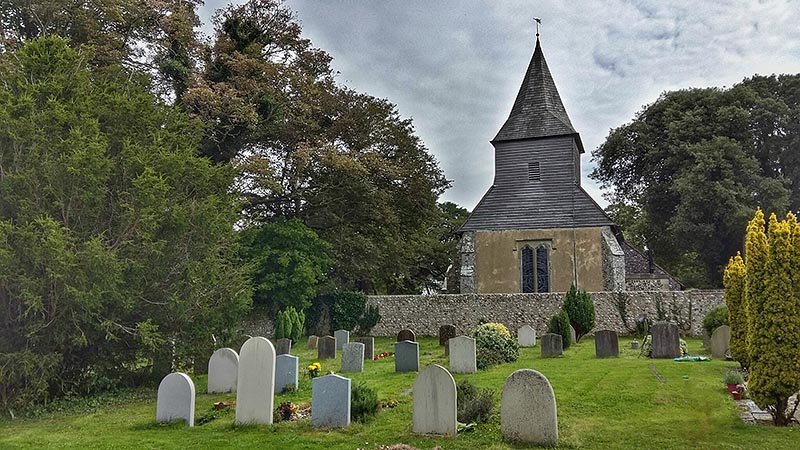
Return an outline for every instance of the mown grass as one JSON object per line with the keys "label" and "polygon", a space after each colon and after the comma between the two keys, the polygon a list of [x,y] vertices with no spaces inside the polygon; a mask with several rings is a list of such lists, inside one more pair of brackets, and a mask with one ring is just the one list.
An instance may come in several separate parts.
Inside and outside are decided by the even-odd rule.
{"label": "mown grass", "polygon": [[[594,342],[587,337],[558,359],[541,359],[539,348],[522,349],[520,360],[471,375],[455,375],[456,381],[466,377],[480,387],[495,389],[495,411],[490,421],[454,438],[418,436],[410,432],[412,402],[408,393],[416,374],[396,374],[392,358],[367,362],[363,374],[346,374],[356,382],[363,381],[378,391],[379,399],[396,398],[400,405],[383,411],[372,421],[339,430],[314,430],[308,420],[276,423],[272,426],[233,426],[233,412],[222,413],[214,420],[191,429],[181,424],[161,425],[155,423],[155,395],[133,396],[119,404],[98,404],[91,409],[49,413],[34,419],[0,421],[0,449],[183,449],[188,448],[273,449],[374,449],[381,445],[404,443],[425,449],[438,445],[445,449],[508,449],[525,447],[502,442],[499,429],[499,402],[503,382],[510,373],[519,368],[533,368],[548,376],[557,397],[560,440],[558,448],[585,449],[800,449],[800,428],[777,428],[769,426],[747,426],[740,421],[736,407],[721,382],[722,372],[735,364],[730,362],[676,363],[672,361],[639,359],[626,340],[620,342],[621,358],[598,360],[594,358]],[[235,400],[235,395],[206,395],[206,377],[198,375],[195,379],[197,389],[196,414],[198,418],[210,412],[214,401]],[[448,366],[446,358],[436,339],[422,338],[421,343],[421,366],[436,363]],[[297,403],[310,403],[311,380],[301,379],[300,390],[276,396],[275,405],[287,400]],[[293,352],[300,356],[301,369],[315,361],[316,352],[307,350],[303,344]],[[392,351],[392,339],[376,339],[376,352]],[[322,361],[323,371],[339,371],[339,359]],[[700,340],[689,340],[690,354],[702,354]],[[661,384],[648,366],[652,362],[667,381]]]}

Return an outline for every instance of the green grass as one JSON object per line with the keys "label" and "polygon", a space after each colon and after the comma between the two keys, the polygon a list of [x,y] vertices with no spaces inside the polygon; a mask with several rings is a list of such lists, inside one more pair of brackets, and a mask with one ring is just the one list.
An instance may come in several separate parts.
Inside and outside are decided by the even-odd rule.
{"label": "green grass", "polygon": [[[499,401],[504,379],[518,368],[533,368],[545,374],[552,383],[557,398],[560,441],[559,448],[582,449],[792,449],[800,447],[800,427],[778,429],[770,426],[749,426],[742,423],[721,379],[724,369],[735,366],[730,362],[676,363],[669,360],[638,359],[626,339],[620,342],[621,358],[600,360],[594,359],[594,342],[587,338],[572,347],[560,359],[541,359],[539,348],[522,349],[520,360],[471,375],[455,375],[456,381],[467,377],[480,387],[495,389],[495,411],[491,420],[453,438],[417,436],[410,432],[412,404],[408,391],[416,374],[395,374],[393,358],[367,362],[363,374],[347,374],[356,382],[363,381],[377,390],[380,399],[395,398],[401,401],[397,407],[385,410],[367,424],[354,424],[345,430],[313,430],[308,420],[278,423],[272,426],[233,426],[234,416],[230,411],[201,426],[189,428],[182,424],[160,425],[155,423],[155,392],[142,396],[129,395],[123,401],[110,404],[95,401],[90,409],[78,408],[44,414],[36,419],[0,420],[0,449],[50,448],[67,449],[183,449],[187,448],[276,449],[374,449],[381,445],[404,443],[426,450],[438,445],[445,449],[506,449],[523,447],[502,442],[499,429]],[[206,395],[206,377],[198,375],[195,379],[197,389],[196,418],[208,414],[214,401],[235,400],[235,395]],[[447,367],[447,361],[436,339],[422,338],[421,343],[421,365],[437,363]],[[298,392],[275,396],[275,406],[286,400],[298,403],[309,403],[311,394],[310,380],[302,379]],[[315,360],[316,352],[306,350],[302,344],[297,350],[302,369]],[[376,339],[376,352],[393,351],[391,339]],[[657,381],[647,366],[651,361],[666,379],[664,385]],[[322,361],[323,371],[338,370],[340,360]],[[690,354],[702,354],[700,340],[689,340]]]}

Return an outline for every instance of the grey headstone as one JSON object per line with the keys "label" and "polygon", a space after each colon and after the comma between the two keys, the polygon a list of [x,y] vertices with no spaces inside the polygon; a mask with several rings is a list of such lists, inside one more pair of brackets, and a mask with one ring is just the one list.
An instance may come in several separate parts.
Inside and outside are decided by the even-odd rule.
{"label": "grey headstone", "polygon": [[336,358],[336,339],[331,336],[325,336],[319,338],[317,347],[318,351],[318,359],[331,359]]}
{"label": "grey headstone", "polygon": [[546,377],[539,372],[531,369],[521,369],[512,373],[504,383],[501,399],[501,430],[503,438],[508,441],[531,443],[544,446],[555,446],[558,441],[558,427],[556,402],[552,386]]}
{"label": "grey headstone", "polygon": [[520,327],[517,333],[518,335],[518,342],[520,347],[534,347],[536,344],[536,333],[534,328],[527,324]]}
{"label": "grey headstone", "polygon": [[476,344],[475,339],[467,336],[459,336],[454,338],[450,339],[449,344],[450,371],[453,373],[477,373],[476,354]]}
{"label": "grey headstone", "polygon": [[633,349],[635,350],[640,348],[640,346],[639,342],[634,340],[634,341],[631,342],[631,349]]}
{"label": "grey headstone", "polygon": [[457,407],[456,384],[451,374],[440,365],[433,364],[428,366],[416,376],[413,386],[413,414],[412,429],[413,433],[427,434],[456,435],[457,427]]}
{"label": "grey headstone", "polygon": [[411,372],[419,370],[419,344],[411,341],[396,342],[394,347],[395,353],[395,372]]}
{"label": "grey headstone", "polygon": [[403,329],[398,333],[397,338],[397,342],[408,341],[416,342],[416,337],[414,331],[413,331],[409,329]]}
{"label": "grey headstone", "polygon": [[341,372],[363,372],[364,362],[365,345],[358,342],[354,342],[345,344],[342,350],[341,368]]}
{"label": "grey headstone", "polygon": [[346,330],[337,330],[333,333],[336,340],[336,350],[341,350],[345,344],[349,343],[349,337],[350,333]]}
{"label": "grey headstone", "polygon": [[596,356],[597,358],[612,357],[619,357],[619,349],[618,336],[616,332],[612,330],[600,330],[595,332],[595,344]]}
{"label": "grey headstone", "polygon": [[315,349],[317,348],[318,340],[318,336],[314,335],[308,336],[307,349]]}
{"label": "grey headstone", "polygon": [[562,356],[563,352],[563,347],[562,336],[557,334],[551,333],[547,333],[542,336],[540,341],[541,349],[541,357],[555,357]]}
{"label": "grey headstone", "polygon": [[364,344],[365,348],[364,352],[364,356],[366,360],[373,360],[375,355],[374,350],[374,337],[359,337],[354,340],[357,342]]}
{"label": "grey headstone", "polygon": [[297,356],[283,354],[276,357],[275,381],[274,392],[276,394],[284,392],[287,388],[294,390],[298,389],[299,359]]}
{"label": "grey headstone", "polygon": [[731,328],[727,325],[723,325],[716,328],[713,332],[710,341],[710,345],[712,356],[718,358],[724,358],[728,352],[730,347]]}
{"label": "grey headstone", "polygon": [[330,374],[325,376],[314,378],[312,381],[312,406],[311,411],[313,427],[323,427],[336,428],[347,427],[350,423],[351,417],[351,380],[335,374]]}
{"label": "grey headstone", "polygon": [[286,338],[282,338],[276,340],[275,346],[276,354],[278,355],[287,354],[291,354],[292,343],[290,339]]}
{"label": "grey headstone", "polygon": [[711,345],[711,336],[708,335],[707,330],[706,332],[703,328],[702,341],[703,348],[710,349]]}
{"label": "grey headstone", "polygon": [[439,331],[439,346],[446,346],[449,340],[457,336],[456,327],[450,324],[440,326]]}
{"label": "grey headstone", "polygon": [[208,364],[208,393],[223,393],[236,392],[236,388],[238,375],[239,357],[235,350],[228,348],[220,348],[213,353]]}
{"label": "grey headstone", "polygon": [[570,336],[571,342],[569,343],[573,344],[577,342],[577,339],[576,332],[573,326],[571,324],[570,326]]}
{"label": "grey headstone", "polygon": [[240,351],[240,357],[237,386],[236,409],[235,420],[237,424],[271,424],[273,420],[275,372],[276,357],[275,350],[271,342],[263,337],[252,337],[245,342]]}
{"label": "grey headstone", "polygon": [[679,338],[679,330],[676,324],[667,322],[657,322],[651,327],[650,331],[652,335],[652,358],[675,358],[681,356]]}
{"label": "grey headstone", "polygon": [[159,423],[168,423],[177,420],[184,420],[190,427],[194,427],[195,397],[195,387],[190,377],[184,373],[177,372],[169,374],[163,378],[158,388],[157,401],[157,409],[156,418]]}

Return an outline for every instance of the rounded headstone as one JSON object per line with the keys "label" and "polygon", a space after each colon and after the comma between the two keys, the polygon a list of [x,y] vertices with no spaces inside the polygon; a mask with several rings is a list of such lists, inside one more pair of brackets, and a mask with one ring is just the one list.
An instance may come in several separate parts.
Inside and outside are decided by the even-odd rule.
{"label": "rounded headstone", "polygon": [[612,357],[619,357],[619,349],[618,336],[616,332],[612,330],[598,330],[595,334],[595,344],[596,356],[597,358]]}
{"label": "rounded headstone", "polygon": [[208,364],[208,393],[223,393],[236,392],[238,373],[239,357],[235,350],[228,348],[220,348],[213,353]]}
{"label": "rounded headstone", "polygon": [[501,400],[501,430],[503,438],[508,441],[527,443],[548,446],[556,445],[558,441],[558,427],[556,402],[552,386],[545,376],[539,372],[531,369],[521,369],[512,373],[504,383]]}
{"label": "rounded headstone", "polygon": [[412,330],[408,329],[404,329],[399,332],[397,336],[397,342],[408,341],[416,342],[416,338],[415,334]]}
{"label": "rounded headstone", "polygon": [[458,336],[449,340],[449,346],[450,370],[454,373],[477,373],[476,354],[476,340],[467,336]]}
{"label": "rounded headstone", "polygon": [[425,368],[416,378],[413,385],[413,411],[412,432],[423,434],[438,434],[455,436],[457,431],[456,385],[452,376],[446,369],[439,365],[433,364]]}
{"label": "rounded headstone", "polygon": [[536,344],[536,333],[534,328],[527,324],[520,327],[517,333],[518,335],[518,342],[520,347],[534,347]]}
{"label": "rounded headstone", "polygon": [[157,401],[157,410],[156,414],[158,423],[168,423],[177,420],[184,420],[190,427],[194,426],[195,396],[195,387],[190,377],[184,373],[177,372],[170,374],[163,378],[158,388]]}
{"label": "rounded headstone", "polygon": [[718,358],[725,358],[730,348],[731,328],[727,325],[723,325],[718,327],[714,330],[710,339],[710,345],[712,356]]}
{"label": "rounded headstone", "polygon": [[263,337],[252,337],[245,342],[240,351],[240,358],[238,375],[236,405],[236,424],[271,424],[273,420],[275,373],[276,357],[275,350],[271,342]]}

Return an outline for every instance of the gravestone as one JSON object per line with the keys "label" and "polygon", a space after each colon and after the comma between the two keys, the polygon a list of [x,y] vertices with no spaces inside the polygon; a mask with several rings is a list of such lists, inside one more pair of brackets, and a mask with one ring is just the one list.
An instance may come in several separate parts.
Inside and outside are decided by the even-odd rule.
{"label": "gravestone", "polygon": [[275,345],[276,355],[289,354],[291,353],[292,341],[287,338],[282,338],[277,340]]}
{"label": "gravestone", "polygon": [[365,347],[364,352],[364,356],[366,360],[373,360],[375,355],[374,352],[374,337],[359,337],[354,340],[357,342],[364,344]]}
{"label": "gravestone", "polygon": [[271,342],[263,337],[252,337],[245,342],[240,351],[239,369],[238,374],[235,419],[236,424],[271,424],[273,420],[275,372],[276,357],[274,348]]}
{"label": "gravestone", "polygon": [[562,356],[563,352],[563,347],[562,336],[557,334],[551,333],[547,333],[542,336],[540,341],[541,349],[541,357],[557,357]]}
{"label": "gravestone", "polygon": [[634,340],[632,341],[631,342],[631,349],[632,349],[636,350],[640,348],[640,345],[638,341]]}
{"label": "gravestone", "polygon": [[525,443],[532,443],[544,446],[552,446],[558,443],[558,427],[556,402],[552,386],[546,377],[539,372],[531,369],[521,369],[512,373],[504,383],[501,399],[501,431],[504,440]]}
{"label": "gravestone", "polygon": [[365,347],[364,343],[354,342],[345,344],[342,350],[341,372],[363,372],[364,360]]}
{"label": "gravestone", "polygon": [[325,376],[314,378],[312,381],[312,401],[311,416],[312,426],[317,427],[339,428],[346,427],[350,424],[351,408],[351,380],[335,374],[330,374]]}
{"label": "gravestone", "polygon": [[345,344],[349,343],[349,331],[345,330],[337,330],[333,333],[336,340],[336,350],[341,350]]}
{"label": "gravestone", "polygon": [[455,436],[457,431],[457,407],[456,384],[451,374],[440,365],[433,364],[428,366],[416,376],[413,386],[413,409],[412,432],[423,434],[437,434]]}
{"label": "gravestone", "polygon": [[315,349],[317,348],[318,340],[318,336],[314,335],[308,336],[307,349]]}
{"label": "gravestone", "polygon": [[439,345],[445,347],[445,354],[448,355],[449,353],[449,348],[448,341],[453,338],[457,336],[456,329],[454,325],[448,324],[440,326],[439,331]]}
{"label": "gravestone", "polygon": [[520,347],[535,347],[536,343],[536,333],[534,328],[526,324],[521,327],[518,331],[518,342]]}
{"label": "gravestone", "polygon": [[293,355],[283,354],[276,357],[275,379],[274,392],[276,394],[281,393],[287,390],[295,390],[298,388],[299,358]]}
{"label": "gravestone", "polygon": [[477,373],[476,354],[476,344],[475,339],[467,336],[459,336],[454,338],[450,339],[449,344],[450,371],[453,373]]}
{"label": "gravestone", "polygon": [[570,337],[571,341],[570,344],[572,344],[577,343],[576,332],[573,326],[571,324],[570,327]]}
{"label": "gravestone", "polygon": [[208,393],[223,393],[236,392],[239,361],[239,357],[235,350],[228,348],[220,348],[213,353],[208,364],[208,376],[207,389]]}
{"label": "gravestone", "polygon": [[169,374],[162,379],[158,389],[156,418],[158,423],[168,423],[177,420],[184,420],[190,427],[194,427],[195,395],[195,387],[190,377],[184,373],[177,372]]}
{"label": "gravestone", "polygon": [[652,358],[675,358],[681,356],[679,339],[679,331],[676,324],[668,322],[656,322],[650,329],[652,336]]}
{"label": "gravestone", "polygon": [[718,358],[725,358],[729,350],[730,346],[731,328],[727,325],[723,325],[716,328],[713,332],[710,341],[710,345],[712,356]]}
{"label": "gravestone", "polygon": [[408,341],[396,342],[394,347],[395,353],[395,368],[396,372],[411,372],[419,370],[419,344],[416,342]]}
{"label": "gravestone", "polygon": [[615,357],[619,357],[619,347],[618,336],[616,332],[612,330],[600,330],[595,333],[595,344],[596,358]]}
{"label": "gravestone", "polygon": [[408,329],[403,329],[398,333],[397,338],[397,342],[408,341],[416,342],[416,338],[415,334],[412,330]]}
{"label": "gravestone", "polygon": [[318,359],[331,359],[336,358],[336,339],[331,336],[325,336],[320,338],[319,338],[317,347],[318,351]]}

